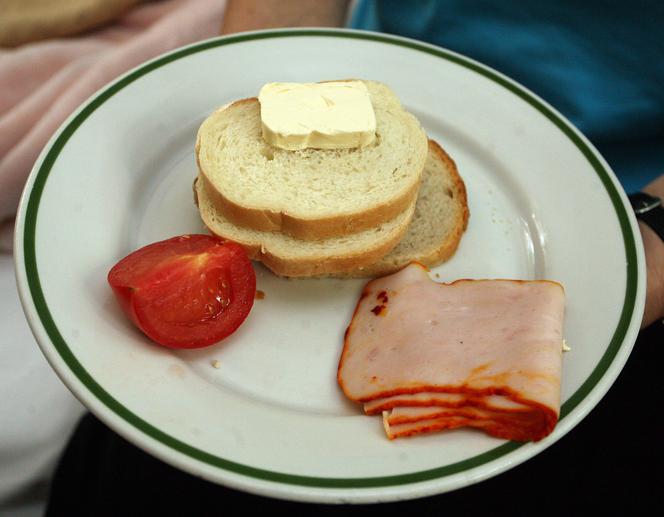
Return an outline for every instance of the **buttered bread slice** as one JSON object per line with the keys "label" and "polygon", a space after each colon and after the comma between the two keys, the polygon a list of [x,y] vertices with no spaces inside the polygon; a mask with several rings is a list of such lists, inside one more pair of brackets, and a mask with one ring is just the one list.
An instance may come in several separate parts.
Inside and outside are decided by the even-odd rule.
{"label": "buttered bread slice", "polygon": [[358,233],[395,220],[409,209],[416,198],[427,153],[427,138],[417,119],[403,108],[394,93],[382,83],[366,81],[376,119],[376,137],[373,143],[364,147],[349,149],[306,149],[291,151],[268,145],[262,137],[260,105],[256,98],[238,101],[218,110],[205,120],[199,130],[196,145],[196,154],[200,175],[199,183],[203,186],[211,204],[226,221],[242,228],[268,232],[279,232],[301,240],[318,240]]}

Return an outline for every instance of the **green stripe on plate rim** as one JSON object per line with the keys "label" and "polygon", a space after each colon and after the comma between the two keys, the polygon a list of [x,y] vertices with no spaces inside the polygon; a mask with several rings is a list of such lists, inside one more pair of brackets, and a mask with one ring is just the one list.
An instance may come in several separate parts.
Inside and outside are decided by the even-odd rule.
{"label": "green stripe on plate rim", "polygon": [[469,69],[501,85],[535,108],[561,130],[583,154],[598,175],[608,194],[617,214],[625,246],[627,283],[621,316],[608,347],[591,374],[576,392],[562,405],[560,419],[564,418],[589,394],[611,365],[624,340],[634,311],[637,286],[637,257],[635,239],[621,198],[608,173],[593,152],[568,124],[528,92],[491,70],[460,56],[434,46],[381,34],[335,30],[306,29],[252,33],[211,40],[176,51],[140,67],[99,93],[67,125],[52,145],[38,171],[27,204],[23,241],[26,274],[34,305],[42,324],[59,355],[82,384],[105,406],[132,426],[166,446],[201,462],[235,473],[263,480],[294,485],[325,488],[356,488],[385,487],[426,481],[465,471],[497,459],[521,447],[520,443],[508,442],[486,452],[465,460],[436,468],[399,475],[361,478],[332,478],[295,475],[262,469],[234,462],[211,454],[181,441],[160,430],[130,411],[114,398],[95,381],[76,358],[61,335],[51,315],[41,287],[36,261],[35,237],[38,208],[47,178],[60,152],[77,129],[95,110],[120,90],[151,71],[189,55],[217,47],[261,39],[311,36],[355,39],[372,41],[409,48],[441,58]]}

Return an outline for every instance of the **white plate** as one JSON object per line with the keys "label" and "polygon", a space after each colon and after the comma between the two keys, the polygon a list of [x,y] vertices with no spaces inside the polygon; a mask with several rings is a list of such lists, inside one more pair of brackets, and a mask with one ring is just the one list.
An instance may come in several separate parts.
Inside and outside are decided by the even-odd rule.
{"label": "white plate", "polygon": [[[130,72],[92,97],[58,131],[37,161],[24,194],[17,223],[15,262],[24,309],[42,350],[63,381],[90,410],[121,435],[164,461],[215,482],[252,492],[288,499],[329,502],[389,501],[444,492],[493,476],[537,454],[575,426],[603,396],[625,363],[638,331],[644,303],[644,261],[639,232],[624,195],[610,168],[589,142],[551,107],[509,79],[463,56],[419,42],[376,34],[336,30],[286,31],[255,33],[205,41],[160,57]],[[566,339],[573,349],[564,358],[562,418],[552,435],[540,442],[522,445],[463,430],[388,442],[378,419],[364,416],[360,407],[346,401],[336,384],[335,372],[344,332],[363,282],[334,280],[281,280],[258,266],[258,288],[266,293],[239,331],[223,343],[200,351],[172,352],[150,343],[122,316],[105,281],[108,269],[118,260],[139,246],[179,234],[204,231],[192,201],[193,147],[197,127],[209,112],[233,99],[252,96],[268,81],[312,81],[352,77],[385,81],[455,159],[468,188],[471,218],[455,258],[435,270],[445,282],[459,278],[550,278],[564,283],[567,295]],[[209,363],[216,358],[222,365],[217,370]]]}

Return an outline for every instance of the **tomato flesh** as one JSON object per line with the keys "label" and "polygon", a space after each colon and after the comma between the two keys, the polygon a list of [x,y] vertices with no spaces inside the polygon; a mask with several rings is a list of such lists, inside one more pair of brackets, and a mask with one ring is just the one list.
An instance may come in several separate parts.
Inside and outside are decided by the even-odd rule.
{"label": "tomato flesh", "polygon": [[125,313],[149,338],[162,345],[173,348],[197,348],[211,345],[223,339],[235,331],[246,318],[252,308],[255,296],[256,282],[254,270],[245,252],[240,245],[208,235],[184,235],[149,245],[130,254],[115,265],[108,274],[108,281]]}

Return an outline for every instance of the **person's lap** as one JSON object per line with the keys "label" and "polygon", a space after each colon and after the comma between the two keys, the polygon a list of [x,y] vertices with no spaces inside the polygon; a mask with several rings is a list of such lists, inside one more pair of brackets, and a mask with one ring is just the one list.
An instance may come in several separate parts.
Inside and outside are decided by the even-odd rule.
{"label": "person's lap", "polygon": [[538,456],[494,478],[454,492],[418,500],[375,506],[345,506],[309,505],[265,498],[221,487],[184,473],[159,461],[135,447],[111,431],[90,414],[83,418],[60,461],[53,483],[47,510],[48,516],[81,514],[112,515],[144,514],[189,515],[219,513],[236,508],[244,511],[283,511],[322,515],[353,515],[379,511],[381,515],[401,515],[408,510],[441,515],[460,510],[472,514],[490,514],[531,515],[535,512],[578,512],[585,507],[598,511],[605,508],[613,514],[644,509],[664,508],[664,499],[656,471],[651,473],[662,458],[661,430],[659,410],[664,402],[660,378],[664,340],[664,325],[657,323],[641,333],[627,365],[609,392],[595,409],[573,430]]}

